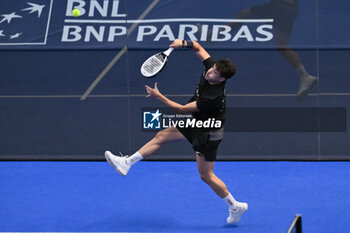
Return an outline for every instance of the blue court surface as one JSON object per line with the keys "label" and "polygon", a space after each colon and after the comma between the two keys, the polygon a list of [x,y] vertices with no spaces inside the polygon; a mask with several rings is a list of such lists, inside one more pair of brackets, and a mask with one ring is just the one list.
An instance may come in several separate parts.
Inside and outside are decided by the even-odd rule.
{"label": "blue court surface", "polygon": [[216,162],[215,172],[226,184],[236,200],[248,202],[250,208],[238,224],[233,226],[226,224],[227,206],[207,185],[200,180],[195,162],[155,162],[143,161],[134,165],[127,177],[122,177],[105,162],[0,162],[0,232],[200,232],[281,233],[286,232],[295,214],[301,214],[303,218],[303,232],[350,232],[350,171],[348,162]]}

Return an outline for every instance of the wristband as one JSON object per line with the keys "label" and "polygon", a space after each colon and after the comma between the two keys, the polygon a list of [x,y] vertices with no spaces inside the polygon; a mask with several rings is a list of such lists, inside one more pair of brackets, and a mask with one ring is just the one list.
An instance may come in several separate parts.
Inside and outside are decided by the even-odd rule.
{"label": "wristband", "polygon": [[182,47],[185,47],[185,40],[182,40]]}
{"label": "wristband", "polygon": [[186,40],[187,44],[188,49],[189,48],[192,48],[193,47],[193,43],[192,40]]}

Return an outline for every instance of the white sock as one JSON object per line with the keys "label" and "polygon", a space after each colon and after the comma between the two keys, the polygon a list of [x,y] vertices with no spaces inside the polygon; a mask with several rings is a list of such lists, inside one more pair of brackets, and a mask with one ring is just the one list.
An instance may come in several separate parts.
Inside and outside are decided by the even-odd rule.
{"label": "white sock", "polygon": [[137,162],[143,159],[143,157],[137,150],[137,152],[130,156],[126,159],[126,163],[131,166],[135,164]]}
{"label": "white sock", "polygon": [[233,197],[230,192],[229,195],[226,197],[222,199],[227,203],[230,208],[235,208],[235,207],[237,203],[237,202]]}
{"label": "white sock", "polygon": [[298,67],[297,66],[296,71],[300,78],[301,78],[308,75],[307,71],[306,71],[304,66],[302,65]]}

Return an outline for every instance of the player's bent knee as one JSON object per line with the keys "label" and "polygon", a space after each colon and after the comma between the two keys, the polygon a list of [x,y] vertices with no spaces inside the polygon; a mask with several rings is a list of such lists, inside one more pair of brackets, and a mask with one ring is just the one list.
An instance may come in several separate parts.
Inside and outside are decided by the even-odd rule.
{"label": "player's bent knee", "polygon": [[212,175],[214,175],[210,172],[199,172],[199,173],[201,180],[205,182],[206,183],[210,183],[212,179]]}
{"label": "player's bent knee", "polygon": [[163,144],[165,141],[165,133],[162,131],[160,131],[155,135],[154,140],[156,140],[157,144]]}
{"label": "player's bent knee", "polygon": [[171,135],[172,137],[171,133],[167,132],[163,130],[159,131],[155,136],[154,139],[156,140],[157,144],[163,144],[169,141],[171,141]]}

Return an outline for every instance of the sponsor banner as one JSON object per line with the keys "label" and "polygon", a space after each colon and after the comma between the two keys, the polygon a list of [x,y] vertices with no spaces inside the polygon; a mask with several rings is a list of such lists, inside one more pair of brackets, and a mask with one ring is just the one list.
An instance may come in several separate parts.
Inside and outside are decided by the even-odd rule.
{"label": "sponsor banner", "polygon": [[[349,46],[349,30],[342,30],[342,25],[338,23],[331,24],[326,22],[323,16],[316,17],[316,5],[310,1],[287,0],[254,0],[239,2],[224,0],[217,2],[211,0],[175,1],[151,0],[140,1],[134,0],[32,0],[28,1],[16,0],[0,1],[0,49],[121,49],[125,47],[136,49],[165,49],[175,38],[197,40],[207,48],[224,49],[269,48],[284,47],[309,48],[344,46]],[[346,22],[348,18],[346,10],[338,9],[339,11],[330,14],[327,22],[334,20]],[[71,14],[73,9],[80,9],[80,17],[75,17]],[[342,31],[341,38],[334,33],[327,35],[327,32]],[[327,9],[332,9],[330,5],[323,3],[318,6]],[[317,43],[317,28],[319,28],[319,38]],[[345,0],[341,0],[345,5],[349,5]],[[320,23],[316,24],[319,18]]]}

